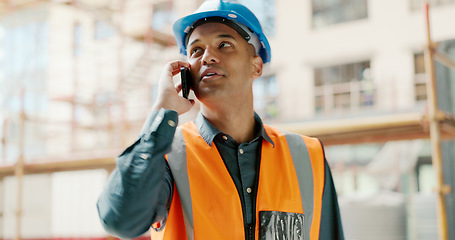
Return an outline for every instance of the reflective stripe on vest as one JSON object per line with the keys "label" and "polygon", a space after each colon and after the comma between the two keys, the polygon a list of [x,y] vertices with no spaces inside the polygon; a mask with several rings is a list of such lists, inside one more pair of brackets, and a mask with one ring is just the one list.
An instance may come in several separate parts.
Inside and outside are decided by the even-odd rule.
{"label": "reflective stripe on vest", "polygon": [[[209,146],[199,134],[195,123],[190,122],[177,129],[171,152],[166,156],[175,181],[175,186],[172,202],[164,232],[151,231],[152,239],[244,239],[244,232],[242,208],[236,187],[231,178],[215,145]],[[324,182],[324,158],[321,144],[317,139],[305,137],[295,134],[284,134],[273,128],[264,126],[275,145],[263,140],[261,158],[257,201],[256,206],[256,239],[259,239],[259,211],[275,211],[299,213],[304,213],[304,239],[319,239],[319,232],[321,207]]]}

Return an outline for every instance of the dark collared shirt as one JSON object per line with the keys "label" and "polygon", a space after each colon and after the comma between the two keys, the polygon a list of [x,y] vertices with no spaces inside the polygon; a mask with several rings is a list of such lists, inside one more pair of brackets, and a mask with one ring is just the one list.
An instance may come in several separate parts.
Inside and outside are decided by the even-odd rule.
{"label": "dark collared shirt", "polygon": [[263,124],[259,116],[255,113],[256,129],[256,136],[252,141],[239,144],[230,136],[223,133],[214,126],[200,113],[195,122],[198,127],[199,132],[203,138],[211,147],[214,142],[238,191],[240,199],[242,202],[243,209],[246,219],[246,223],[251,224],[253,220],[255,198],[257,187],[257,181],[259,165],[261,154],[262,139],[269,142],[273,145],[274,143],[267,134],[263,126]]}

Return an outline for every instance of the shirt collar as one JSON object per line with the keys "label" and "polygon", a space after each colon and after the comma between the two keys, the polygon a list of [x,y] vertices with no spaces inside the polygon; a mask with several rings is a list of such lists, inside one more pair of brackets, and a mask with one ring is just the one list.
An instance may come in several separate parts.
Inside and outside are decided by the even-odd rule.
{"label": "shirt collar", "polygon": [[[220,133],[223,133],[218,129],[205,118],[202,113],[199,113],[196,119],[195,118],[195,122],[198,128],[199,133],[208,145],[212,146],[213,141],[215,137],[216,136]],[[258,134],[258,138],[259,136],[263,138],[274,146],[274,142],[272,140],[268,135],[265,130],[263,123],[261,119],[257,113],[256,112],[254,116],[256,122],[260,127],[260,129]]]}

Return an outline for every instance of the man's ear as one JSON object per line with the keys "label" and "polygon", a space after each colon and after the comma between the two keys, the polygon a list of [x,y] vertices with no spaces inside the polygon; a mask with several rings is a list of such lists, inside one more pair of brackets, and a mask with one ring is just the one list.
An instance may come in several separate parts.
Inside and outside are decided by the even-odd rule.
{"label": "man's ear", "polygon": [[257,55],[253,57],[252,62],[252,75],[251,75],[253,79],[257,79],[257,78],[261,77],[263,69],[263,63],[262,58],[258,55]]}

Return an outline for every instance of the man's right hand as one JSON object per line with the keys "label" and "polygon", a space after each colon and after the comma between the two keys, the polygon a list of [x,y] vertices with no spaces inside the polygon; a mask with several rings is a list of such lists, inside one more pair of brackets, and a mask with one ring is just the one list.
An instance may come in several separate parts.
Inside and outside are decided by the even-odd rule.
{"label": "man's right hand", "polygon": [[173,77],[179,73],[180,73],[180,68],[183,67],[190,68],[190,63],[178,60],[167,63],[162,72],[160,78],[158,90],[158,95],[157,100],[153,106],[152,110],[158,110],[162,108],[176,111],[179,115],[184,113],[190,110],[194,104],[194,100],[190,100],[186,99],[179,95],[179,93],[182,89],[181,83],[174,85],[173,81]]}

